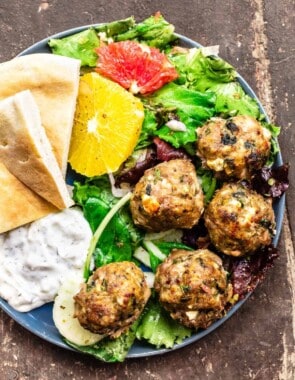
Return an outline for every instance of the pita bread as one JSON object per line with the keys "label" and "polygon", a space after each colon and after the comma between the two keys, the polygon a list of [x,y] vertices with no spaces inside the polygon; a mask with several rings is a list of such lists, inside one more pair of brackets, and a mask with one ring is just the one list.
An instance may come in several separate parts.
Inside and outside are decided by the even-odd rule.
{"label": "pita bread", "polygon": [[36,103],[30,91],[26,90],[0,101],[0,160],[13,175],[35,192],[58,208],[63,209],[72,206],[73,202],[68,192],[65,182],[49,141],[42,126],[39,111]]}
{"label": "pita bread", "polygon": [[53,212],[59,211],[55,207],[33,192],[8,171],[4,164],[0,163],[0,200],[1,198],[0,207],[0,234],[25,224],[41,218]]}
{"label": "pita bread", "polygon": [[52,145],[55,156],[64,176],[66,171],[69,147],[77,96],[78,92],[80,61],[75,59],[46,53],[40,53],[17,57],[9,61],[0,64],[0,99],[6,98],[24,90],[31,90],[40,111],[42,123],[46,131],[47,136]]}

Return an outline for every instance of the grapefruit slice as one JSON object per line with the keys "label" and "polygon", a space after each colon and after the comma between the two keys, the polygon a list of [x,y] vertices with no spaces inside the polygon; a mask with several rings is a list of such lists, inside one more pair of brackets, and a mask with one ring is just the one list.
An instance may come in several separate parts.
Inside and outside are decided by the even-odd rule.
{"label": "grapefruit slice", "polygon": [[144,94],[153,92],[163,86],[164,84],[174,80],[179,76],[174,66],[169,61],[165,54],[161,53],[159,49],[151,47],[132,41],[121,41],[102,46],[96,49],[99,58],[96,70],[101,74],[113,80],[134,94],[139,93]]}
{"label": "grapefruit slice", "polygon": [[69,161],[72,167],[75,171],[88,177],[96,176],[116,171],[125,160],[130,156],[134,149],[138,139],[144,117],[143,105],[140,100],[116,83],[102,76],[95,72],[88,73],[81,77],[69,155]]}

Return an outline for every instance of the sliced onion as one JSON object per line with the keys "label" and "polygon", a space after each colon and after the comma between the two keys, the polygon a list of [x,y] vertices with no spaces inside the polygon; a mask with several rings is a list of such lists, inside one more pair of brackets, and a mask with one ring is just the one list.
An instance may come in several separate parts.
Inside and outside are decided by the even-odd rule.
{"label": "sliced onion", "polygon": [[153,272],[144,272],[144,274],[147,284],[149,288],[153,288],[154,286],[154,284],[155,276]]}
{"label": "sliced onion", "polygon": [[133,256],[142,263],[146,266],[150,268],[151,268],[150,257],[148,252],[141,246],[138,246],[134,252]]}
{"label": "sliced onion", "polygon": [[182,122],[178,120],[174,119],[169,121],[166,124],[164,124],[172,130],[175,131],[179,131],[183,132],[187,131],[186,125]]}
{"label": "sliced onion", "polygon": [[119,188],[115,187],[115,180],[113,174],[114,173],[108,173],[109,178],[111,186],[112,195],[117,198],[121,198],[127,194],[129,191],[130,193],[130,187],[128,186],[124,187],[124,190],[123,188]]}
{"label": "sliced onion", "polygon": [[143,243],[144,248],[148,251],[153,252],[151,253],[159,259],[159,260],[164,261],[166,259],[166,255],[164,255],[158,247],[151,241],[144,240]]}

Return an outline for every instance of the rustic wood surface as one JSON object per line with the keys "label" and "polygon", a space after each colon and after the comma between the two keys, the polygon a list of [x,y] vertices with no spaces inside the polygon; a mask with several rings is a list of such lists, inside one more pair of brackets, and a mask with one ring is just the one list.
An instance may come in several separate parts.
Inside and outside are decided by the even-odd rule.
{"label": "rustic wood surface", "polygon": [[283,230],[279,243],[280,257],[264,282],[243,306],[225,324],[203,339],[182,349],[160,356],[128,360],[121,364],[105,364],[83,355],[64,350],[44,341],[25,330],[4,313],[0,312],[1,361],[0,368],[0,380],[12,380],[107,379],[111,380],[131,379],[150,380],[197,379],[222,380],[263,379],[293,380],[295,376],[294,330],[295,324],[295,272],[294,255],[295,219],[293,215],[295,207],[295,135],[293,121],[295,117],[294,81],[295,65],[294,0],[206,0],[157,1],[121,0],[47,0],[0,0],[0,62],[8,60],[37,41],[57,32],[80,25],[109,21],[134,15],[138,21],[160,10],[166,18],[176,26],[176,31],[206,45],[220,45],[220,56],[235,66],[257,93],[272,120],[282,127],[280,139],[284,161],[290,163],[290,188],[288,192]]}

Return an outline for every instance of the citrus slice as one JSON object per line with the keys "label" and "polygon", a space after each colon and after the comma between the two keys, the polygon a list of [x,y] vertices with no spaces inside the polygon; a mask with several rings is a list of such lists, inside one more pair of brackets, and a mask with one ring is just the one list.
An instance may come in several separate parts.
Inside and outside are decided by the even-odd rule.
{"label": "citrus slice", "polygon": [[86,176],[91,177],[113,172],[117,170],[133,151],[139,137],[144,116],[143,106],[140,100],[117,84],[108,79],[103,77],[96,72],[88,73],[81,77],[69,154],[69,161],[73,169],[77,172]]}
{"label": "citrus slice", "polygon": [[172,81],[178,77],[178,73],[174,67],[169,61],[165,54],[161,53],[159,49],[147,46],[134,41],[121,41],[102,46],[96,49],[98,56],[98,61],[96,70],[101,74],[109,78],[118,83],[123,87],[130,90],[130,92],[144,94],[152,92],[160,88],[166,83]]}

